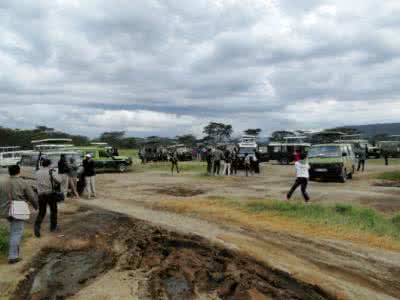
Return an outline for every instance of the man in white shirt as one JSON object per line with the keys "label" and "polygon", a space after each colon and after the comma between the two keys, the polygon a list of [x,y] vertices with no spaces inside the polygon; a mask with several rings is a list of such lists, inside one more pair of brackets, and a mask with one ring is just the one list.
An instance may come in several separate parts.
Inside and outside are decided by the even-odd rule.
{"label": "man in white shirt", "polygon": [[303,196],[305,200],[305,202],[309,202],[310,198],[306,190],[307,190],[308,181],[309,177],[309,171],[310,167],[307,160],[306,159],[306,154],[302,153],[301,156],[301,160],[295,162],[296,176],[296,180],[294,184],[290,190],[287,195],[287,200],[291,200],[290,199],[295,190],[300,186],[301,186],[301,191]]}

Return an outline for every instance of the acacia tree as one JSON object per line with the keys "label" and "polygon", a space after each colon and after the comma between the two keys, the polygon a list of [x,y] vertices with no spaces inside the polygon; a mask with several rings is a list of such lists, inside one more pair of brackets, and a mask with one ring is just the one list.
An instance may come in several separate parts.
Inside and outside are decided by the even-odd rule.
{"label": "acacia tree", "polygon": [[195,144],[197,140],[195,136],[191,134],[185,134],[187,135],[177,136],[176,138],[178,142],[178,143],[183,144],[190,146],[196,145]]}
{"label": "acacia tree", "polygon": [[271,141],[277,141],[275,142],[283,141],[285,137],[289,137],[294,136],[296,135],[292,132],[290,131],[280,130],[282,131],[276,131],[272,133],[271,137]]}
{"label": "acacia tree", "polygon": [[247,135],[249,135],[258,136],[261,132],[262,130],[259,128],[255,129],[248,129],[243,132]]}
{"label": "acacia tree", "polygon": [[218,143],[226,141],[229,139],[233,132],[233,130],[232,125],[214,122],[210,122],[207,126],[204,127],[203,133],[206,134],[205,140],[209,140],[215,142],[213,143]]}

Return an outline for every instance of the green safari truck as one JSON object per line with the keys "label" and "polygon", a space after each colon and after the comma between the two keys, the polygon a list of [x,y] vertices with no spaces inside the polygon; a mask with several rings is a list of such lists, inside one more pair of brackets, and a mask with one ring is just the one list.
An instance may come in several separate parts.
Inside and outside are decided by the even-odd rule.
{"label": "green safari truck", "polygon": [[319,145],[314,145],[309,149],[308,156],[310,167],[310,180],[317,178],[331,178],[338,179],[342,182],[346,182],[347,178],[352,178],[355,171],[357,161],[352,144],[317,144]]}
{"label": "green safari truck", "polygon": [[88,146],[90,147],[78,147],[77,150],[82,151],[83,155],[90,154],[95,162],[95,166],[96,172],[110,172],[114,171],[121,172],[126,172],[132,165],[132,158],[127,156],[114,155],[110,150],[110,147]]}

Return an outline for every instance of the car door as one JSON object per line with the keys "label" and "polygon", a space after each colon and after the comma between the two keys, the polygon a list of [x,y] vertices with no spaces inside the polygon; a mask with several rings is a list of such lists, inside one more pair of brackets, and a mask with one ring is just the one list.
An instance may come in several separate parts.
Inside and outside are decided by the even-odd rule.
{"label": "car door", "polygon": [[347,154],[346,155],[344,158],[345,162],[344,160],[345,167],[348,173],[351,173],[353,168],[352,160],[353,161],[351,154],[352,155],[351,151],[350,150],[348,145],[344,145],[343,148],[342,152]]}
{"label": "car door", "polygon": [[103,161],[100,159],[98,151],[91,151],[90,154],[92,155],[94,162],[96,172],[103,172],[105,169],[104,165],[104,161]]}

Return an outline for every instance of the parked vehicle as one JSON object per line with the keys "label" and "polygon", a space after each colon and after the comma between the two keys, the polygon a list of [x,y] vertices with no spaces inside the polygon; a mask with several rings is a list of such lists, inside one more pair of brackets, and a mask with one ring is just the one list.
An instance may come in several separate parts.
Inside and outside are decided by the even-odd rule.
{"label": "parked vehicle", "polygon": [[176,144],[178,145],[174,145],[168,146],[166,149],[166,153],[167,159],[168,161],[168,153],[171,151],[175,151],[177,152],[177,156],[179,161],[191,161],[194,159],[193,154],[193,149],[185,146],[186,145],[180,144]]}
{"label": "parked vehicle", "polygon": [[40,169],[41,166],[40,161],[44,158],[50,159],[52,163],[51,164],[50,168],[58,170],[58,162],[62,153],[66,156],[67,161],[69,161],[71,157],[74,158],[76,164],[80,167],[78,171],[79,175],[83,171],[82,166],[82,153],[75,151],[70,150],[66,150],[62,151],[40,152],[34,151],[28,152],[23,154],[18,164],[20,165],[21,169],[21,176],[28,179],[35,179],[35,175],[36,171]]}
{"label": "parked vehicle", "polygon": [[310,181],[318,177],[329,178],[336,178],[345,183],[347,179],[352,177],[355,172],[357,162],[354,150],[352,144],[321,144],[317,145],[314,145],[309,149],[308,158],[310,165]]}
{"label": "parked vehicle", "polygon": [[36,140],[30,141],[32,142],[34,151],[40,152],[57,151],[68,149],[72,149],[74,146],[72,143],[72,139],[64,138],[50,138],[48,139]]}
{"label": "parked vehicle", "polygon": [[124,172],[128,170],[132,165],[132,158],[127,156],[115,155],[111,148],[107,146],[100,146],[95,145],[91,146],[85,147],[80,147],[74,148],[81,152],[83,156],[90,154],[95,163],[96,172],[106,172],[113,171]]}
{"label": "parked vehicle", "polygon": [[21,148],[17,146],[10,146],[8,147],[0,147],[0,166],[1,168],[5,168],[16,164],[21,160],[21,156],[25,153],[27,153],[27,151],[23,151],[19,150]]}
{"label": "parked vehicle", "polygon": [[400,157],[400,141],[396,141],[394,140],[392,141],[382,141],[378,143],[378,146],[381,152],[382,157],[383,156],[394,157]]}
{"label": "parked vehicle", "polygon": [[258,151],[258,146],[257,141],[255,136],[248,135],[244,135],[240,140],[237,146],[238,150],[238,155],[243,161],[246,154],[252,156],[255,160],[256,158],[256,153],[254,152]]}
{"label": "parked vehicle", "polygon": [[269,160],[273,160],[277,161],[281,164],[289,164],[293,162],[295,157],[295,153],[298,152],[303,153],[307,153],[309,148],[311,147],[311,144],[304,141],[304,137],[291,137],[282,142],[270,142],[267,147],[268,152]]}

